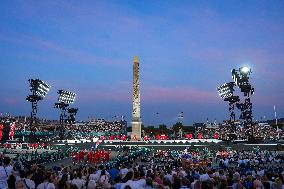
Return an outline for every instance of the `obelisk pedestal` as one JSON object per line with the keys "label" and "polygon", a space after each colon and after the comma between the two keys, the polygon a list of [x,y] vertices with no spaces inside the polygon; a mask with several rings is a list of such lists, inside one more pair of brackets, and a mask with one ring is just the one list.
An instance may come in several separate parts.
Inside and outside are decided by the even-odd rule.
{"label": "obelisk pedestal", "polygon": [[142,122],[132,122],[132,130],[131,139],[134,140],[141,140],[141,126]]}

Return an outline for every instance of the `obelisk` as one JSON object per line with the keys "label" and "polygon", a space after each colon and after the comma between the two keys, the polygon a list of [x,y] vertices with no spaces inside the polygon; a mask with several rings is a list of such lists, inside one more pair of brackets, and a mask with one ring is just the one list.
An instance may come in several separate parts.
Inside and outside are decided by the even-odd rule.
{"label": "obelisk", "polygon": [[139,66],[138,57],[136,56],[134,57],[133,72],[133,100],[132,119],[132,133],[131,138],[134,140],[140,140],[141,138],[141,128],[140,109],[140,90],[139,71]]}

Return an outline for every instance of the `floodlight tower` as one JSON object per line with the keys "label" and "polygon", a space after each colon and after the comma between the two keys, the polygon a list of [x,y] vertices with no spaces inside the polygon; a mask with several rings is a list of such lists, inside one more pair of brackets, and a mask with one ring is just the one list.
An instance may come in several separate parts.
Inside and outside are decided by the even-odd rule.
{"label": "floodlight tower", "polygon": [[69,115],[67,121],[70,125],[71,124],[75,123],[75,118],[78,111],[78,108],[68,108],[68,111]]}
{"label": "floodlight tower", "polygon": [[74,103],[76,95],[77,94],[64,90],[59,90],[58,93],[59,94],[58,101],[59,102],[55,103],[55,108],[57,108],[61,110],[60,117],[60,124],[59,135],[61,139],[64,135],[64,122],[67,122],[65,118],[67,117],[66,113],[67,109],[69,113],[69,109],[66,108],[71,104]]}
{"label": "floodlight tower", "polygon": [[235,83],[233,82],[230,82],[226,83],[217,88],[218,93],[219,91],[219,95],[224,101],[228,101],[229,103],[230,120],[231,126],[233,126],[235,121],[235,111],[234,113],[235,105],[236,103],[240,101],[239,96],[234,96],[233,92],[234,92]]}
{"label": "floodlight tower", "polygon": [[244,101],[243,103],[237,103],[237,108],[241,110],[241,112],[240,119],[244,120],[244,125],[247,130],[247,133],[250,139],[253,139],[254,137],[253,124],[252,117],[253,119],[252,112],[252,105],[250,97],[254,94],[254,89],[252,85],[250,84],[249,79],[249,75],[252,73],[250,68],[246,66],[239,68],[238,70],[234,69],[232,71],[232,77],[235,83],[241,90],[241,91],[244,95],[245,100]]}
{"label": "floodlight tower", "polygon": [[34,122],[36,127],[37,125],[37,120],[36,116],[37,112],[37,108],[38,102],[44,98],[49,91],[50,90],[50,86],[41,80],[39,79],[29,79],[30,87],[31,94],[26,97],[26,100],[32,103],[32,110],[31,114],[29,127],[30,127],[31,134],[32,136],[34,129],[33,124]]}

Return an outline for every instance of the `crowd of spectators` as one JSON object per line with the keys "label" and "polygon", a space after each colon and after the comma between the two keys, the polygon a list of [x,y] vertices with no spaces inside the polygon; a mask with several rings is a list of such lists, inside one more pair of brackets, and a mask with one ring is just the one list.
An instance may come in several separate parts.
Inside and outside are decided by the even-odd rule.
{"label": "crowd of spectators", "polygon": [[2,166],[0,166],[0,189],[10,188],[64,189],[94,189],[99,188],[132,189],[283,189],[284,163],[284,158],[283,154],[277,152],[254,150],[256,151],[209,151],[205,149],[192,151],[167,151],[153,150],[135,147],[136,148],[121,148],[117,150],[119,153],[115,158],[104,164],[94,166],[83,163],[76,166],[63,165],[52,169],[34,165],[29,168],[13,165],[8,157],[4,157]]}
{"label": "crowd of spectators", "polygon": [[[69,123],[64,124],[65,128],[76,131],[89,132],[119,132],[124,129],[126,123],[123,121],[109,121],[102,119],[98,119],[94,120],[85,122],[79,122],[75,124],[67,124]],[[6,123],[16,122],[17,124],[16,131],[30,130],[29,129],[29,122],[30,124],[29,118],[23,117],[2,116],[1,118],[0,116],[0,122],[3,123],[8,122]],[[54,129],[55,127],[59,127],[60,125],[59,121],[53,120],[38,120],[37,124],[39,124],[39,125],[36,129],[36,131],[50,131]]]}
{"label": "crowd of spectators", "polygon": [[77,123],[70,125],[68,125],[64,126],[65,132],[68,132],[67,137],[69,139],[79,139],[77,138],[91,139],[94,137],[106,136],[107,135],[116,135],[120,133],[124,133],[126,128],[122,121],[113,121],[97,120],[95,121],[85,122],[81,123]]}
{"label": "crowd of spectators", "polygon": [[[236,140],[244,140],[248,139],[248,134],[251,130],[251,128],[246,128],[242,126],[238,125],[232,126],[225,124],[220,124],[213,126],[207,126],[205,125],[191,129],[193,131],[184,131],[180,130],[177,134],[170,134],[172,133],[163,134],[164,138],[162,140],[168,139],[171,140],[194,139],[216,139],[229,141]],[[277,129],[269,125],[257,124],[253,126],[254,135],[255,139],[265,142],[277,141],[282,137],[284,133],[282,129]],[[152,133],[148,133],[142,132],[143,136],[147,136],[150,140],[159,139],[161,135]]]}
{"label": "crowd of spectators", "polygon": [[[126,128],[127,124],[123,121],[107,121],[103,119],[97,119],[92,121],[84,122],[80,122],[73,124],[64,124],[64,132],[65,138],[72,139],[76,139],[81,138],[90,139],[94,137],[116,135],[120,133],[126,134]],[[227,124],[223,124],[209,125],[209,128],[206,124],[201,127],[196,127],[194,132],[192,132],[193,138],[198,138],[198,135],[202,135],[202,139],[210,139],[215,138],[217,132],[218,139],[225,140],[240,140],[247,139],[249,130],[239,125],[231,126]],[[253,127],[254,133],[254,137],[261,139],[264,141],[278,140],[283,134],[283,131],[279,129],[279,130],[267,124],[266,125],[260,124],[255,124]],[[52,132],[55,130],[60,130],[60,125],[57,121],[42,120],[38,122],[41,126],[36,127],[37,133],[46,136],[50,139],[52,138],[52,134],[58,136],[58,134]],[[28,124],[29,120],[22,117],[21,118],[3,117],[0,119],[5,122],[5,121],[16,121],[15,133],[29,130]],[[166,138],[173,139],[186,139],[186,132],[180,132],[184,134],[180,134],[173,136],[170,135]],[[144,134],[148,136],[152,139],[156,138],[156,136],[152,136],[148,133]]]}
{"label": "crowd of spectators", "polygon": [[[231,126],[227,125],[223,124],[225,125],[218,125],[217,127],[211,128],[204,127],[200,127],[196,129],[195,134],[202,133],[204,139],[205,138],[213,138],[214,134],[218,133],[220,139],[225,140],[230,140],[234,139],[236,140],[247,139],[248,134],[248,130],[251,130],[251,128],[245,128],[241,126]],[[253,126],[254,133],[254,137],[259,138],[266,141],[271,140],[276,140],[281,136],[283,135],[283,131],[279,129],[279,130],[269,125],[265,125],[257,124]]]}
{"label": "crowd of spectators", "polygon": [[[62,138],[69,139],[91,139],[95,137],[114,135],[121,134],[121,133],[125,134],[126,130],[126,121],[107,121],[103,119],[92,120],[92,121],[73,123],[75,124],[65,123],[63,129],[58,121],[46,120],[38,120],[37,126],[32,126],[33,134],[39,137],[44,140],[54,140],[60,138],[59,136],[65,136]],[[8,132],[10,124],[14,122],[16,123],[15,131],[16,137],[24,136],[29,136],[30,132],[29,119],[24,117],[15,117],[8,116],[4,117],[0,117],[0,123],[3,127],[7,128],[7,132]]]}
{"label": "crowd of spectators", "polygon": [[123,130],[125,126],[124,126],[122,121],[107,121],[103,119],[100,119],[96,120],[87,122],[74,124],[72,126],[68,126],[73,130],[78,130],[82,132],[119,132]]}
{"label": "crowd of spectators", "polygon": [[63,139],[74,140],[81,139],[92,140],[94,137],[99,138],[102,136],[118,135],[125,134],[126,130],[126,126],[124,125],[122,121],[110,121],[100,120],[102,121],[90,122],[83,122],[71,124],[64,124],[63,127],[61,125],[57,125],[57,126],[54,130],[47,132],[47,130],[45,129],[38,129],[36,133],[43,137],[48,137],[49,141],[54,140]]}

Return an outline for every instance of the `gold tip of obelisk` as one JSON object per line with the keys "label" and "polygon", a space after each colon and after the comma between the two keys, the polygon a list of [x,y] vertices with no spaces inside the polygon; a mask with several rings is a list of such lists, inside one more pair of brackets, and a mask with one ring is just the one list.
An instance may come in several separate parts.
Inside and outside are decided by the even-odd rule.
{"label": "gold tip of obelisk", "polygon": [[138,56],[134,56],[134,63],[138,63]]}

